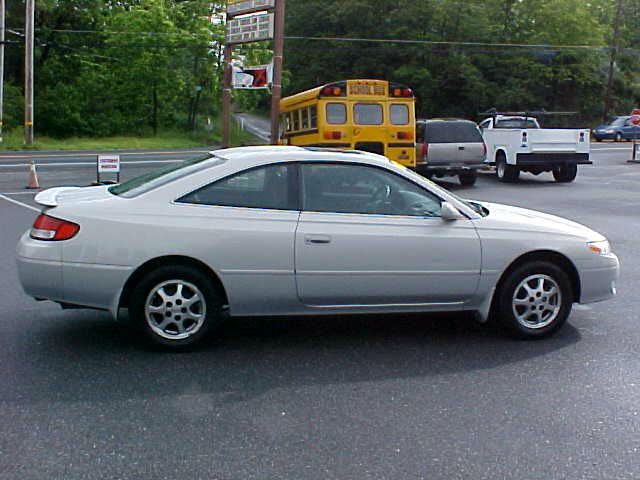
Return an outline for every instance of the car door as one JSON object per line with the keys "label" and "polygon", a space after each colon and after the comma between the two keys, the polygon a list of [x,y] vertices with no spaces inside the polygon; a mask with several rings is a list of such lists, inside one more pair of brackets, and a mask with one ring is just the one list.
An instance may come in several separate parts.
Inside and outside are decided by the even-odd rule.
{"label": "car door", "polygon": [[485,159],[486,154],[484,141],[478,127],[473,122],[460,122],[459,127],[458,148],[461,163],[468,165],[476,165],[482,163]]}
{"label": "car door", "polygon": [[307,305],[344,307],[386,305],[455,304],[468,300],[476,291],[481,265],[481,252],[479,239],[471,220],[445,222],[440,218],[441,201],[437,196],[409,180],[386,169],[360,164],[330,163],[306,163],[301,165],[303,208],[296,233],[295,247],[296,284],[299,299]]}
{"label": "car door", "polygon": [[205,262],[219,274],[227,292],[234,315],[244,315],[274,313],[296,309],[299,303],[296,293],[293,256],[295,233],[299,217],[297,167],[291,164],[271,164],[242,171],[201,187],[177,199],[172,207],[184,225],[182,242],[188,245],[190,255]]}

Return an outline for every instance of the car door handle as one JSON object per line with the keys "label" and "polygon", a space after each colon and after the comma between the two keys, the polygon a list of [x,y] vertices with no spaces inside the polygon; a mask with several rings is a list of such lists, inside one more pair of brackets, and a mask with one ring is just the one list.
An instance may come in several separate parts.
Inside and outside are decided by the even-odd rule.
{"label": "car door handle", "polygon": [[458,150],[465,150],[465,147],[463,146],[458,146]]}
{"label": "car door handle", "polygon": [[329,244],[331,241],[331,237],[327,235],[306,235],[305,238],[305,243],[311,245]]}

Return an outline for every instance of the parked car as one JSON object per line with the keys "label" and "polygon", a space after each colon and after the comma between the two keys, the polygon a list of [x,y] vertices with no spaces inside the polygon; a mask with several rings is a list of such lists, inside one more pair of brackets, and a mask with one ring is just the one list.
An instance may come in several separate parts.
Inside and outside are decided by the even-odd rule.
{"label": "parked car", "polygon": [[603,140],[613,140],[618,141],[627,140],[640,139],[640,126],[634,125],[631,121],[631,116],[617,116],[612,118],[608,124],[600,125],[593,129],[592,133],[595,140],[599,142]]}
{"label": "parked car", "polygon": [[542,129],[535,118],[527,116],[492,115],[479,124],[485,142],[488,150],[487,163],[495,166],[498,179],[503,182],[513,182],[517,180],[521,171],[529,172],[535,175],[550,171],[557,182],[572,182],[576,177],[578,164],[592,164],[589,159],[590,149],[589,130],[573,129]]}
{"label": "parked car", "polygon": [[44,209],[18,243],[17,260],[20,281],[26,293],[38,299],[51,299],[65,308],[85,307],[109,311],[116,318],[123,308],[152,341],[169,348],[182,348],[194,344],[228,317],[406,312],[473,311],[483,321],[494,315],[508,330],[521,337],[542,337],[557,331],[568,318],[574,302],[589,303],[613,297],[620,263],[604,237],[586,227],[558,217],[514,207],[463,200],[412,171],[373,153],[341,152],[294,147],[247,147],[224,150],[113,186],[53,188],[40,193],[34,198]]}
{"label": "parked car", "polygon": [[428,120],[418,120],[416,127],[416,171],[429,178],[435,176],[439,178],[446,176],[458,176],[461,184],[468,186],[474,185],[477,179],[477,169],[483,167],[486,154],[486,147],[476,123],[467,120],[457,119],[430,119]]}

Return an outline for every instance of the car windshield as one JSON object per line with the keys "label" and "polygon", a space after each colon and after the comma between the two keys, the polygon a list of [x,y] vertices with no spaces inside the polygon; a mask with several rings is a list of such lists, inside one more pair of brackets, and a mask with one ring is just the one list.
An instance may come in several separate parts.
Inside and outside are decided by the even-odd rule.
{"label": "car windshield", "polygon": [[613,126],[622,126],[624,125],[626,120],[627,120],[627,117],[617,117],[611,121],[610,125]]}
{"label": "car windshield", "polygon": [[535,119],[528,118],[530,119],[518,118],[513,118],[511,119],[500,119],[496,121],[496,128],[511,129],[535,129],[539,127]]}
{"label": "car windshield", "polygon": [[224,159],[217,157],[213,157],[208,153],[197,157],[173,164],[164,168],[160,168],[109,188],[109,193],[126,198],[132,198],[171,182],[191,174],[203,168],[203,162],[209,160],[207,167],[224,163]]}

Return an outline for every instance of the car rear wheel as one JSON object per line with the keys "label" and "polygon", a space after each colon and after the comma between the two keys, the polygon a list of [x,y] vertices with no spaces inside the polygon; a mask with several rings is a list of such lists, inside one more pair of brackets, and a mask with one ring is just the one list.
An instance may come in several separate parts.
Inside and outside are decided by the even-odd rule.
{"label": "car rear wheel", "polygon": [[573,302],[573,294],[568,275],[554,264],[544,261],[534,261],[523,265],[512,271],[504,281],[497,293],[494,312],[501,325],[510,333],[519,338],[539,338],[549,336],[558,330],[566,321],[571,311]]}
{"label": "car rear wheel", "polygon": [[459,175],[459,180],[461,185],[466,186],[472,186],[476,183],[477,179],[477,171],[474,171],[465,173]]}
{"label": "car rear wheel", "polygon": [[148,339],[155,344],[173,350],[191,347],[201,340],[208,332],[223,322],[223,306],[220,296],[207,276],[196,268],[178,265],[161,267],[147,274],[135,287],[132,293],[130,310],[133,321],[142,329]]}
{"label": "car rear wheel", "polygon": [[561,165],[554,168],[552,172],[555,180],[560,183],[567,183],[571,182],[576,179],[577,173],[577,164],[569,164],[567,165]]}
{"label": "car rear wheel", "polygon": [[508,183],[517,181],[519,177],[519,169],[515,166],[507,164],[506,159],[503,154],[499,156],[496,162],[496,175],[500,181]]}

